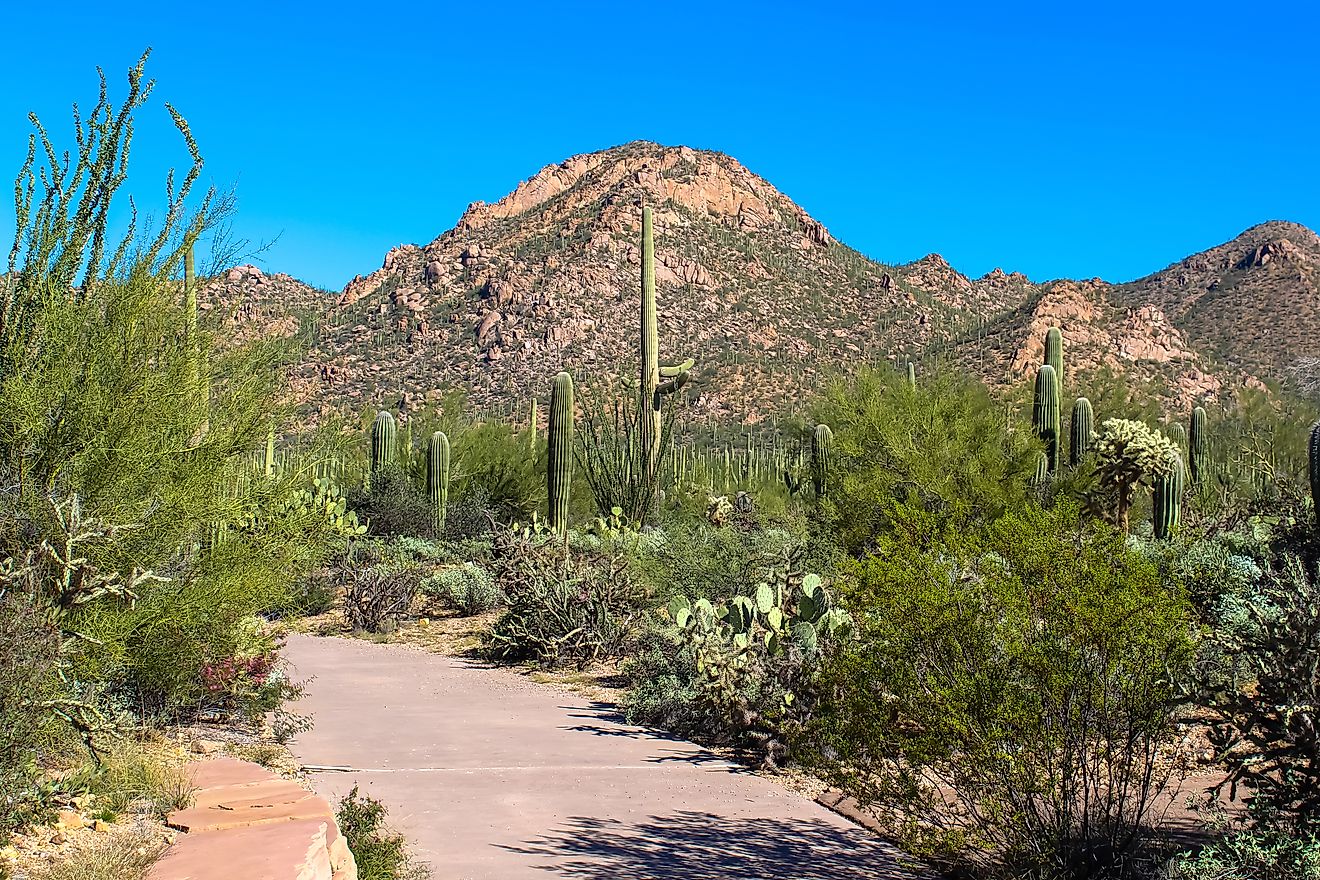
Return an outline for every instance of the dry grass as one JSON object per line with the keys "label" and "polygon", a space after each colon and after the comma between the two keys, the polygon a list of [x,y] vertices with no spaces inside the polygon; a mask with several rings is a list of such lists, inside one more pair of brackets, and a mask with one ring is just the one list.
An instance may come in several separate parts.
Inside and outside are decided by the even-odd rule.
{"label": "dry grass", "polygon": [[58,856],[56,860],[34,868],[28,876],[33,880],[142,880],[150,868],[161,856],[168,845],[150,827],[140,826],[117,833],[84,838]]}
{"label": "dry grass", "polygon": [[159,817],[173,810],[185,808],[191,803],[194,788],[183,767],[184,759],[169,743],[154,739],[126,739],[117,743],[104,755],[101,770],[90,781],[89,788],[97,807],[118,814],[132,807],[142,808]]}

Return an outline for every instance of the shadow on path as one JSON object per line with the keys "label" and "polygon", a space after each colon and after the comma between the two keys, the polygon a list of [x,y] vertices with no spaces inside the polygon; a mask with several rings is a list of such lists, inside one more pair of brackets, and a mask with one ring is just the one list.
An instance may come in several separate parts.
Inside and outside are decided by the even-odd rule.
{"label": "shadow on path", "polygon": [[611,819],[572,817],[562,828],[519,846],[495,844],[506,851],[555,860],[541,868],[555,875],[590,880],[733,880],[737,878],[760,878],[764,880],[904,880],[936,874],[909,863],[895,849],[863,831],[837,828],[822,820],[746,818],[732,819],[702,812],[682,811],[672,815],[654,816],[635,824]]}

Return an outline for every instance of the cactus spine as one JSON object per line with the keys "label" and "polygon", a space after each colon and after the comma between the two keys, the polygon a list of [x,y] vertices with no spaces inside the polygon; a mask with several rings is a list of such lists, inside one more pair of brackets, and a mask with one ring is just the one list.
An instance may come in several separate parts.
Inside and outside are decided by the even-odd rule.
{"label": "cactus spine", "polygon": [[573,460],[574,412],[572,376],[562,371],[555,376],[552,389],[547,436],[548,449],[547,460],[547,480],[549,511],[549,526],[562,535],[566,535]]}
{"label": "cactus spine", "polygon": [[443,532],[446,515],[449,483],[450,445],[447,435],[441,431],[435,431],[429,439],[426,474],[428,498],[432,509],[433,532],[438,539]]}
{"label": "cactus spine", "polygon": [[1181,506],[1185,480],[1183,460],[1177,452],[1170,455],[1171,468],[1169,473],[1156,479],[1153,489],[1153,516],[1155,535],[1159,540],[1166,540],[1175,536],[1180,525],[1181,515]]}
{"label": "cactus spine", "polygon": [[1080,465],[1090,448],[1094,431],[1094,418],[1092,405],[1086,397],[1080,397],[1075,401],[1072,411],[1070,422],[1070,440],[1069,459],[1071,467],[1076,467]]}
{"label": "cactus spine", "polygon": [[1035,385],[1032,422],[1035,435],[1045,443],[1049,473],[1057,471],[1059,458],[1060,410],[1057,375],[1050,364],[1044,364],[1038,368]]}
{"label": "cactus spine", "polygon": [[812,474],[813,484],[817,498],[823,498],[827,496],[830,465],[829,461],[833,437],[832,431],[828,425],[820,424],[815,427],[812,437],[811,449],[812,453]]}
{"label": "cactus spine", "polygon": [[389,411],[380,411],[373,424],[371,443],[371,473],[373,477],[385,467],[393,463],[396,452],[396,426],[395,419]]}
{"label": "cactus spine", "polygon": [[1200,486],[1207,477],[1208,453],[1208,441],[1206,425],[1206,411],[1198,405],[1193,410],[1191,415],[1188,448],[1191,482],[1194,487]]}
{"label": "cactus spine", "polygon": [[1053,368],[1057,385],[1057,392],[1061,396],[1063,377],[1063,341],[1060,329],[1056,327],[1050,327],[1046,333],[1044,363],[1049,365]]}

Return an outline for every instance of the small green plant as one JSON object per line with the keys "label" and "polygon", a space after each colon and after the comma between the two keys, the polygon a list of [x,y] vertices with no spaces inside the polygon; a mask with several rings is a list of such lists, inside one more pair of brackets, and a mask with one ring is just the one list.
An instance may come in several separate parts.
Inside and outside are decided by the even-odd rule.
{"label": "small green plant", "polygon": [[425,880],[432,875],[427,868],[415,862],[408,851],[406,839],[386,824],[387,809],[379,800],[360,794],[356,784],[336,807],[336,821],[355,859],[359,880]]}
{"label": "small green plant", "polygon": [[422,583],[421,590],[426,595],[438,599],[464,616],[469,616],[484,613],[498,606],[503,598],[490,573],[480,565],[469,561],[457,566],[441,570]]}

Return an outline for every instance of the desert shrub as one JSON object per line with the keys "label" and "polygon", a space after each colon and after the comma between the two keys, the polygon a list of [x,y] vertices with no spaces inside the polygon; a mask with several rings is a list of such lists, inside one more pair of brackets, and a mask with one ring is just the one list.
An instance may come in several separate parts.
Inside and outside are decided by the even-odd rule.
{"label": "desert shrub", "polygon": [[457,497],[451,494],[444,527],[444,538],[450,542],[460,542],[487,539],[492,531],[494,523],[499,521],[497,509],[483,485],[475,485]]}
{"label": "desert shrub", "polygon": [[400,536],[431,537],[434,529],[431,506],[424,490],[424,483],[417,483],[401,466],[389,465],[371,475],[369,486],[349,491],[347,496],[350,506],[366,524],[369,534],[384,537]]}
{"label": "desert shrub", "polygon": [[828,387],[813,410],[815,421],[829,425],[834,435],[829,496],[820,507],[839,539],[851,551],[864,552],[873,547],[878,535],[902,531],[910,541],[931,547],[943,537],[975,528],[1024,503],[1039,447],[1026,431],[1008,432],[1002,405],[993,400],[982,385],[950,371],[925,377],[914,392],[895,370],[866,368]]}
{"label": "desert shrub", "polygon": [[440,570],[423,582],[421,588],[424,594],[438,599],[466,616],[484,613],[496,607],[503,599],[489,572],[476,563],[466,562],[461,565]]}
{"label": "desert shrub", "polygon": [[1212,836],[1212,841],[1198,851],[1181,853],[1168,861],[1159,875],[1160,880],[1295,880],[1313,880],[1320,875],[1320,836],[1316,832],[1276,823],[1269,816],[1258,813],[1244,817],[1229,818],[1221,809],[1213,812],[1207,829]]}
{"label": "desert shrub", "polygon": [[982,873],[1019,877],[1087,877],[1115,871],[1142,850],[1144,825],[1170,770],[1157,754],[1168,739],[1172,717],[1194,653],[1194,616],[1184,597],[1162,583],[1157,565],[1129,549],[1118,530],[1084,519],[1076,506],[1061,503],[1049,511],[1032,505],[933,550],[914,549],[895,537],[857,564],[844,595],[856,617],[861,639],[826,661],[821,707],[803,739],[804,749],[826,776],[880,810],[911,847],[948,856]]}
{"label": "desert shrub", "polygon": [[93,807],[118,815],[133,805],[141,806],[159,818],[172,811],[190,806],[195,788],[186,772],[180,768],[165,762],[140,741],[127,737],[113,743],[103,752],[101,763],[86,774],[85,791],[94,796]]}
{"label": "desert shrub", "polygon": [[488,657],[499,662],[532,661],[548,667],[570,664],[583,668],[597,660],[624,654],[642,594],[627,574],[626,561],[616,557],[586,554],[568,555],[560,542],[506,529],[497,533],[492,555],[492,573],[509,606],[495,624],[484,648]]}
{"label": "desert shrub", "polygon": [[416,570],[378,564],[345,571],[344,612],[346,624],[355,632],[384,633],[392,632],[409,614],[419,585],[419,574]]}
{"label": "desert shrub", "polygon": [[336,807],[336,821],[355,859],[359,880],[424,880],[432,875],[426,868],[415,863],[408,852],[406,838],[389,828],[385,820],[387,811],[383,804],[368,796],[360,796],[355,785]]}

